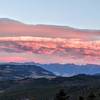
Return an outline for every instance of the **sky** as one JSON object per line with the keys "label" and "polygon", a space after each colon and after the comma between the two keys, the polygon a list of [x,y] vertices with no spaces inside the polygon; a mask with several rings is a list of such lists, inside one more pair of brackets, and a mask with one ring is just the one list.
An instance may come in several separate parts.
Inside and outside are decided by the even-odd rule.
{"label": "sky", "polygon": [[99,14],[100,8],[100,0],[0,0],[0,18],[10,18],[15,19],[21,21],[25,23],[34,24],[50,24],[59,25],[70,26],[78,28],[95,29],[100,29],[100,12]]}
{"label": "sky", "polygon": [[[47,63],[58,63],[63,64],[67,63],[82,64],[99,64],[100,66],[100,12],[99,14],[100,8],[100,0],[0,0],[0,62],[34,62],[46,64]],[[82,29],[95,29],[97,30],[80,30]],[[46,25],[34,25],[36,24],[48,24]],[[60,26],[55,26],[57,25],[62,25]],[[70,28],[72,27],[76,27],[74,28]],[[81,28],[81,29],[77,29],[77,28]],[[14,19],[16,20],[11,20]],[[24,23],[19,23],[22,22]],[[25,23],[27,24],[22,24]]]}

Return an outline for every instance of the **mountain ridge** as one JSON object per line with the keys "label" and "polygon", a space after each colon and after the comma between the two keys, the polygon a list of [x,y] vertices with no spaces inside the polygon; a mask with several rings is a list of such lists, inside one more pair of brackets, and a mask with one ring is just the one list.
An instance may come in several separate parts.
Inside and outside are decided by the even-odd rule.
{"label": "mountain ridge", "polygon": [[69,64],[71,63],[67,64],[57,64],[59,63],[51,64],[43,64],[32,62],[25,62],[21,63],[13,62],[10,62],[6,63],[1,63],[0,66],[3,64],[12,65],[22,65],[20,66],[27,65],[25,66],[32,65],[41,66],[42,68],[53,73],[58,76],[70,77],[76,75],[80,74],[93,75],[99,75],[100,73],[100,65],[94,64],[86,64],[84,65],[80,64],[82,65],[74,64]]}
{"label": "mountain ridge", "polygon": [[8,63],[4,64],[0,64],[0,80],[17,80],[27,78],[51,78],[56,76],[51,72],[37,65],[32,65],[18,64],[13,64],[15,63],[11,64],[6,64]]}
{"label": "mountain ridge", "polygon": [[59,76],[66,76],[64,77],[69,76],[67,77],[73,76],[79,74],[87,74],[91,75],[98,74],[100,73],[100,65],[94,64],[87,64],[83,65],[71,64],[39,64],[39,65],[48,70],[54,73]]}

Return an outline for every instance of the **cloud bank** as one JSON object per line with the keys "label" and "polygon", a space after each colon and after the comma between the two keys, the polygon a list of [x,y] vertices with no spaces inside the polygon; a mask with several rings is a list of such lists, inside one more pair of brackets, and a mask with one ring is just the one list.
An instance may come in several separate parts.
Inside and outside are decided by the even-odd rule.
{"label": "cloud bank", "polygon": [[13,20],[3,18],[5,19],[0,19],[0,62],[28,62],[32,61],[42,63],[66,63],[85,64],[100,64],[100,30],[93,30],[81,29],[77,29],[70,27],[66,26],[46,25],[31,25],[22,23],[18,21]]}
{"label": "cloud bank", "polygon": [[[57,38],[53,38],[35,37],[27,36],[23,36],[21,37],[1,37],[0,40],[0,51],[3,52],[3,58],[3,60],[5,60],[10,61],[11,57],[9,60],[9,55],[16,55],[15,58],[17,57],[17,59],[12,59],[11,61],[29,61],[33,61],[41,63],[69,63],[84,64],[88,64],[86,63],[93,64],[100,64],[100,41],[98,40],[89,40],[73,39]],[[7,54],[4,58],[4,53]],[[0,59],[2,60],[2,56]],[[8,60],[7,58],[8,56]],[[19,60],[18,59],[19,56]],[[6,59],[5,58],[6,57]]]}

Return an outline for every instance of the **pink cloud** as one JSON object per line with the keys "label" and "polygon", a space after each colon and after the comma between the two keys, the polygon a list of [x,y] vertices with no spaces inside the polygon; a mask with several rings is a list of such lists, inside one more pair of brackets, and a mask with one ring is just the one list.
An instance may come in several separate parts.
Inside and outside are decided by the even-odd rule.
{"label": "pink cloud", "polygon": [[[8,57],[13,53],[17,53],[13,61],[33,61],[43,63],[85,63],[83,64],[87,63],[100,64],[100,41],[98,40],[93,41],[76,39],[72,39],[52,38],[34,37],[22,37],[24,38],[18,37],[11,38],[13,37],[11,37],[7,38],[9,37],[0,39],[0,51],[3,51],[9,53],[7,56]],[[6,60],[6,58],[4,59],[1,58],[1,60]],[[22,53],[27,54],[23,56]],[[19,58],[20,59],[16,58],[17,55]],[[8,38],[8,42],[7,40]],[[13,56],[12,58],[14,58]],[[7,60],[9,60],[8,58]],[[34,56],[35,55],[37,56]]]}
{"label": "pink cloud", "polygon": [[17,61],[15,62],[33,61],[43,63],[89,63],[100,64],[100,31],[98,30],[87,30],[77,29],[69,27],[63,26],[42,25],[28,25],[11,20],[6,22],[0,22],[0,52],[1,52],[5,52],[3,54],[1,53],[0,56],[0,61],[11,61],[9,62]]}
{"label": "pink cloud", "polygon": [[24,58],[19,56],[17,57],[0,57],[0,62],[22,62],[26,61],[26,58]]}
{"label": "pink cloud", "polygon": [[30,25],[19,23],[12,23],[13,21],[12,22],[0,23],[0,36],[27,36],[42,37],[52,37],[56,38],[54,37],[63,38],[74,38],[89,39],[98,39],[96,38],[100,39],[100,31],[94,30],[84,30],[72,28],[71,27],[61,26],[45,25]]}

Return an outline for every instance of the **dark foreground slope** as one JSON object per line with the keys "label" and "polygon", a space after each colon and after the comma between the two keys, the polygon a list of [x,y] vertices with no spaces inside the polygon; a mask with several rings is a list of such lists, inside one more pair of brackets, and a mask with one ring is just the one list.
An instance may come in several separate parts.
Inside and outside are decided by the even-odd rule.
{"label": "dark foreground slope", "polygon": [[[1,91],[0,92],[0,100],[54,100],[56,93],[60,91],[59,90],[63,88],[68,96],[70,96],[68,100],[79,100],[80,95],[81,96],[84,97],[84,100],[91,100],[93,99],[89,99],[89,97],[95,95],[93,100],[99,100],[100,100],[100,75],[93,75],[93,76],[81,74],[76,76],[65,78],[67,77],[59,77],[52,79],[38,78],[40,79],[27,78],[20,80],[15,81],[15,80],[4,81],[0,82],[0,87],[2,87]],[[26,99],[27,98],[29,99]]]}

